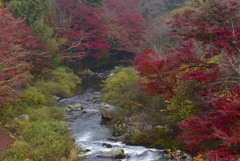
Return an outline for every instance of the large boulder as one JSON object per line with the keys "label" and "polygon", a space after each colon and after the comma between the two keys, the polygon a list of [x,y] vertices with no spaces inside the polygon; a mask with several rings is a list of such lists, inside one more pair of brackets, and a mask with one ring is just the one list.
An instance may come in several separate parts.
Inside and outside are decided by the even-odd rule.
{"label": "large boulder", "polygon": [[102,103],[100,109],[99,109],[102,116],[102,119],[108,121],[113,120],[111,119],[116,119],[121,118],[125,115],[124,114],[123,110],[122,110],[119,108],[108,104]]}
{"label": "large boulder", "polygon": [[125,158],[124,150],[122,149],[114,149],[108,152],[105,152],[99,155],[98,156],[98,157],[111,158],[117,159],[121,159]]}
{"label": "large boulder", "polygon": [[77,103],[75,104],[69,105],[64,108],[66,112],[67,111],[76,111],[83,110],[83,108],[81,104]]}

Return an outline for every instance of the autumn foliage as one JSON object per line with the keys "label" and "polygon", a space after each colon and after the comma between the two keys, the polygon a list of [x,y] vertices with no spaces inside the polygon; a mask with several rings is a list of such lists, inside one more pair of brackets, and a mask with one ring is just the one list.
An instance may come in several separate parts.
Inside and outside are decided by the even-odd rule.
{"label": "autumn foliage", "polygon": [[239,157],[240,149],[239,150],[240,144],[240,127],[239,129],[240,121],[240,87],[238,86],[228,92],[225,96],[219,97],[216,101],[212,103],[212,109],[206,114],[198,117],[194,116],[188,118],[188,120],[179,124],[183,131],[180,136],[184,141],[189,150],[195,152],[199,152],[206,155],[212,160],[219,160],[224,161],[237,160],[237,157]]}
{"label": "autumn foliage", "polygon": [[142,83],[143,89],[147,90],[150,94],[162,94],[166,97],[173,97],[174,93],[173,91],[178,85],[181,81],[193,81],[202,84],[196,87],[197,93],[202,95],[206,90],[208,88],[212,85],[211,83],[215,82],[218,77],[218,68],[216,64],[207,63],[199,59],[196,54],[197,49],[193,41],[191,41],[179,48],[171,50],[167,53],[167,58],[163,59],[159,58],[158,54],[151,49],[146,50],[141,53],[135,60],[136,69],[138,70],[140,75],[146,77],[149,81],[146,83]]}
{"label": "autumn foliage", "polygon": [[140,52],[143,48],[144,50],[144,35],[146,27],[145,20],[144,21],[143,16],[140,12],[139,7],[140,0],[106,0],[104,4],[102,15],[102,17],[108,29],[107,36],[110,45],[113,49],[122,50],[135,53]]}
{"label": "autumn foliage", "polygon": [[82,2],[77,2],[74,0],[59,0],[57,4],[58,8],[57,15],[55,16],[49,16],[51,24],[58,42],[60,44],[61,58],[63,60],[77,61],[82,60],[89,57],[92,58],[100,58],[111,49],[120,50],[120,51],[137,52],[141,49],[143,45],[144,33],[145,26],[144,25],[144,20],[140,12],[135,7],[139,2],[134,0],[130,1],[121,1],[109,0],[104,2],[102,6],[96,6],[94,7]]}
{"label": "autumn foliage", "polygon": [[104,25],[103,22],[98,15],[99,12],[101,12],[100,8],[96,8],[92,7],[87,4],[83,3],[78,3],[73,0],[68,1],[64,0],[59,0],[58,13],[56,17],[51,19],[52,26],[55,31],[57,39],[60,44],[60,48],[63,54],[61,57],[64,60],[79,60],[83,59],[88,56],[97,58],[101,57],[101,52],[108,52],[109,46],[106,36],[107,29]]}
{"label": "autumn foliage", "polygon": [[[142,89],[147,91],[151,94],[159,94],[164,96],[167,103],[166,111],[170,110],[168,104],[175,106],[170,101],[177,100],[175,107],[186,108],[183,103],[192,102],[198,107],[182,118],[181,123],[175,122],[182,128],[178,130],[179,136],[184,142],[186,150],[196,153],[204,154],[204,156],[213,161],[223,161],[238,160],[240,151],[240,124],[239,120],[240,104],[240,90],[239,86],[240,82],[239,53],[240,19],[240,9],[236,0],[213,0],[211,1],[198,1],[186,4],[189,6],[178,12],[174,13],[168,23],[170,32],[168,33],[171,38],[173,46],[164,53],[157,53],[152,49],[144,50],[136,57],[135,62],[136,68],[139,72],[140,76],[147,78],[147,83],[141,83]],[[191,98],[186,97],[187,100],[181,100],[175,99],[183,89],[182,83],[192,89]],[[170,113],[168,120],[169,122],[174,114]]]}
{"label": "autumn foliage", "polygon": [[41,44],[40,40],[32,35],[31,29],[26,26],[21,20],[15,19],[9,11],[2,6],[0,6],[0,53],[1,57],[0,62],[0,71],[1,69],[0,76],[0,102],[3,102],[7,100],[17,98],[18,94],[23,86],[27,82],[30,77],[30,71],[34,72],[39,70],[48,64],[49,58],[50,58],[43,45]]}

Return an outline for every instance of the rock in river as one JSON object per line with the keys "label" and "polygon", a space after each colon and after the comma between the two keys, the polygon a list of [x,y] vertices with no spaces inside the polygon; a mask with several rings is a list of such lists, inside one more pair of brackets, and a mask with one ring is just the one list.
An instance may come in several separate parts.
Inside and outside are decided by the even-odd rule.
{"label": "rock in river", "polygon": [[104,103],[102,103],[100,109],[99,109],[102,115],[102,118],[105,120],[110,120],[118,118],[121,118],[122,117],[124,113],[123,112],[120,108]]}
{"label": "rock in river", "polygon": [[121,159],[125,158],[124,150],[122,149],[114,149],[108,152],[105,152],[99,155],[98,157],[110,158]]}
{"label": "rock in river", "polygon": [[75,104],[69,105],[64,108],[66,112],[67,111],[74,111],[83,110],[83,108],[81,104],[77,103]]}

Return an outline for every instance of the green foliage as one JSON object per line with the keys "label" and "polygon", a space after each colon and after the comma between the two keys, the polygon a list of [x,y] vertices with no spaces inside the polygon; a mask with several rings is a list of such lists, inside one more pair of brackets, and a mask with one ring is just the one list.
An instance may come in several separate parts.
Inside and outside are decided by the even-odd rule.
{"label": "green foliage", "polygon": [[52,57],[52,64],[54,67],[58,67],[61,61],[59,56],[58,51],[59,44],[55,38],[53,38],[53,30],[49,25],[44,22],[44,19],[39,19],[34,22],[32,26],[32,29],[35,35],[39,37],[43,42],[47,48],[50,53]]}
{"label": "green foliage", "polygon": [[214,56],[209,59],[208,63],[214,63],[220,65],[221,65],[223,61],[223,57],[220,53],[219,55]]}
{"label": "green foliage", "polygon": [[35,106],[44,105],[46,103],[46,99],[45,95],[41,92],[35,87],[28,87],[24,92],[22,96],[22,99],[21,100],[29,105]]}
{"label": "green foliage", "polygon": [[42,74],[42,79],[35,82],[34,86],[42,93],[44,94],[47,100],[47,102],[51,102],[54,101],[53,98],[53,96],[65,97],[70,96],[72,91],[76,86],[76,85],[81,83],[81,79],[68,69],[68,68],[61,67],[54,70],[46,69]]}
{"label": "green foliage", "polygon": [[44,0],[45,2],[46,11],[47,15],[55,16],[56,14],[57,7],[56,4],[56,0]]}
{"label": "green foliage", "polygon": [[56,53],[58,49],[59,44],[58,43],[53,37],[53,30],[50,26],[45,23],[43,19],[38,19],[40,20],[37,20],[33,23],[32,28],[35,35],[41,38],[41,39],[44,43],[48,49],[48,50],[52,55]]}
{"label": "green foliage", "polygon": [[134,84],[138,81],[140,81],[140,79],[137,74],[137,73],[134,68],[130,67],[126,68],[121,68],[122,67],[118,68],[114,68],[116,69],[112,71],[109,78],[104,82],[104,91],[106,91],[106,93],[104,96],[104,101],[109,102],[113,101],[121,95],[126,91],[129,90],[129,86],[133,85]]}
{"label": "green foliage", "polygon": [[27,114],[28,116],[29,114],[29,118],[31,121],[48,120],[49,118],[61,121],[65,121],[65,115],[63,111],[61,110],[63,109],[51,107],[43,107],[41,108],[32,108],[28,109]]}
{"label": "green foliage", "polygon": [[172,98],[168,100],[165,101],[166,105],[166,109],[161,112],[163,112],[165,113],[166,123],[170,123],[177,124],[177,122],[185,120],[188,117],[194,114],[196,114],[195,113],[197,109],[197,105],[194,100],[194,95],[192,91],[191,93],[191,88],[188,87],[191,85],[187,84],[186,85],[182,85],[178,88],[180,89],[174,90],[176,91],[176,95]]}
{"label": "green foliage", "polygon": [[150,138],[150,136],[146,133],[142,131],[143,132],[140,132],[136,134],[133,135],[132,138],[136,144],[143,145],[147,145],[151,144],[152,140],[152,138]]}
{"label": "green foliage", "polygon": [[78,149],[75,144],[73,139],[69,136],[70,132],[68,125],[65,121],[65,114],[62,109],[48,106],[45,105],[50,105],[56,101],[53,97],[55,95],[65,96],[70,95],[72,90],[75,88],[78,83],[81,83],[81,79],[72,73],[69,69],[61,67],[55,70],[46,69],[46,70],[42,72],[41,79],[36,79],[32,86],[27,87],[22,96],[17,102],[6,102],[5,104],[1,104],[1,109],[0,113],[1,123],[8,128],[8,129],[15,137],[15,141],[12,147],[1,156],[4,160],[9,161],[29,160],[30,161],[57,161],[61,160],[78,161]]}
{"label": "green foliage", "polygon": [[34,80],[32,86],[26,88],[22,95],[21,100],[17,103],[21,103],[25,106],[36,107],[46,105],[52,105],[56,100],[56,96],[59,97],[67,97],[71,95],[73,90],[77,85],[81,83],[81,79],[67,68],[61,67],[54,70],[49,69],[45,69],[42,73],[41,78],[42,79]]}
{"label": "green foliage", "polygon": [[105,102],[115,105],[126,110],[127,113],[133,113],[137,111],[142,107],[142,103],[148,98],[148,94],[145,92],[141,92],[139,89],[139,85],[138,87],[137,82],[143,81],[143,79],[140,79],[135,69],[131,67],[124,67],[126,68],[121,67],[117,67],[116,69],[111,72],[110,77],[105,81],[103,86],[104,86],[103,90],[104,94],[104,98],[103,98]]}
{"label": "green foliage", "polygon": [[14,11],[15,16],[19,17],[25,20],[28,25],[31,26],[32,26],[35,21],[43,19],[46,23],[47,21],[47,17],[45,9],[45,6],[42,0],[20,0],[22,1],[17,0],[13,0],[9,3],[9,7],[8,5],[9,10]]}
{"label": "green foliage", "polygon": [[51,161],[59,159],[64,157],[68,157],[69,152],[73,144],[73,140],[68,136],[67,126],[66,124],[62,124],[55,120],[43,120],[35,122],[24,121],[20,122],[20,127],[18,130],[18,134],[19,136],[12,148],[7,151],[4,156],[7,160],[12,160],[16,159],[19,160],[23,160],[27,158],[34,161]]}
{"label": "green foliage", "polygon": [[32,28],[33,32],[36,36],[40,37],[43,42],[54,59],[52,62],[55,66],[58,66],[60,62],[58,57],[59,57],[57,53],[59,44],[53,36],[53,31],[49,24],[47,17],[48,15],[54,16],[56,13],[56,1],[54,0],[43,0],[45,1],[39,0],[24,0],[20,1],[16,0],[12,0],[9,4],[8,6],[9,10],[13,11],[16,17],[20,17],[21,18]]}
{"label": "green foliage", "polygon": [[[12,147],[7,151],[2,156],[4,160],[9,161],[29,160],[34,161],[48,161],[67,160],[67,158],[73,158],[69,161],[77,161],[77,153],[72,152],[77,150],[73,139],[69,136],[70,132],[68,128],[68,125],[65,121],[65,113],[60,108],[52,107],[25,108],[21,107],[16,104],[12,103],[7,103],[0,114],[3,124],[7,124],[9,130],[13,133],[15,137],[15,141]],[[23,114],[29,117],[27,119],[22,117]]]}
{"label": "green foliage", "polygon": [[168,148],[173,148],[178,147],[178,148],[182,146],[180,140],[173,136],[169,130],[163,127],[164,128],[157,128],[150,130],[146,131],[142,131],[138,133],[133,135],[132,138],[136,144],[138,144],[152,147],[153,148],[163,148],[161,147]]}

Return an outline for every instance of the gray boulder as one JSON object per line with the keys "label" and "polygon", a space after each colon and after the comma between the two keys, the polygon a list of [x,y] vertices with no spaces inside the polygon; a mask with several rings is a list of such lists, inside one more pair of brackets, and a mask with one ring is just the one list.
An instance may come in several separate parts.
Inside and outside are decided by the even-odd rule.
{"label": "gray boulder", "polygon": [[121,118],[125,115],[124,114],[123,110],[122,110],[119,108],[108,104],[102,103],[100,109],[99,108],[101,115],[102,113],[102,119],[106,120],[108,121],[114,119]]}
{"label": "gray boulder", "polygon": [[122,149],[114,149],[108,152],[105,152],[99,155],[98,156],[98,157],[111,158],[117,159],[121,159],[125,158],[124,150]]}
{"label": "gray boulder", "polygon": [[76,111],[83,110],[83,108],[81,104],[77,103],[75,104],[69,105],[64,108],[66,112],[67,111]]}

